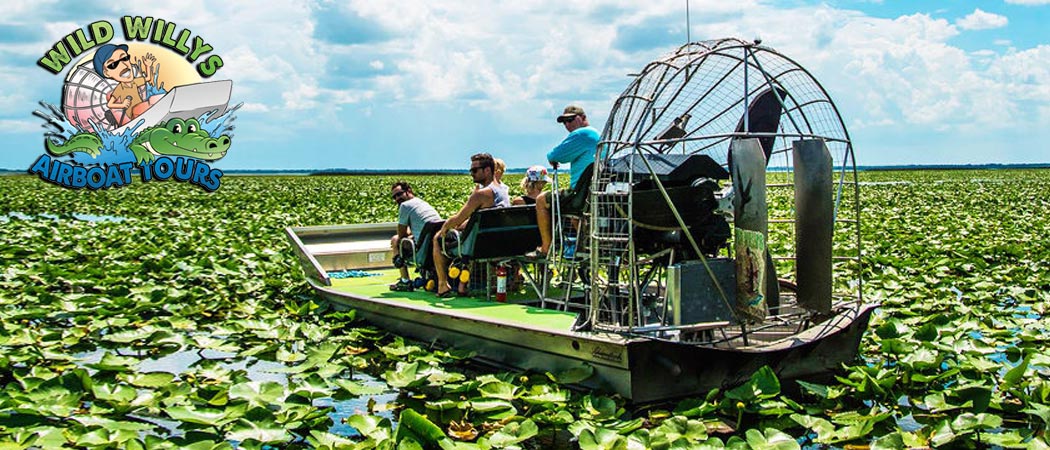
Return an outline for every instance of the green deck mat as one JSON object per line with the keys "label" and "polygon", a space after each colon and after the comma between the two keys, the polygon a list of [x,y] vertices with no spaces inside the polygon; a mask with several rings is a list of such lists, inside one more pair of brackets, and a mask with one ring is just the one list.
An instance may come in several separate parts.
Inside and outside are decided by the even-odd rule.
{"label": "green deck mat", "polygon": [[434,293],[421,290],[410,292],[394,292],[389,290],[389,285],[397,282],[398,274],[397,269],[373,270],[381,276],[353,278],[332,279],[332,287],[336,290],[362,296],[392,300],[416,306],[432,308],[436,311],[451,310],[481,319],[493,320],[509,324],[525,325],[536,328],[542,328],[559,331],[569,330],[576,319],[576,313],[559,311],[512,303],[536,297],[522,294],[511,295],[511,303],[500,303],[482,298],[468,297],[438,298]]}

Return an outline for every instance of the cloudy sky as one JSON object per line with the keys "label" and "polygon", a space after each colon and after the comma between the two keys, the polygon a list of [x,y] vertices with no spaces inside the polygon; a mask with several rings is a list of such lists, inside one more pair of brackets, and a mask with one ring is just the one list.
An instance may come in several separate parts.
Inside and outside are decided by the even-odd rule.
{"label": "cloudy sky", "polygon": [[[117,24],[123,15],[148,15],[174,22],[208,41],[225,62],[214,78],[234,80],[233,102],[243,102],[232,149],[216,166],[225,169],[374,168],[466,168],[468,155],[483,150],[504,158],[512,168],[543,162],[543,154],[566,134],[553,119],[567,102],[581,103],[599,130],[614,100],[629,82],[628,74],[686,41],[685,0],[467,1],[404,0],[394,1],[151,2],[6,0],[0,32],[0,168],[24,170],[42,153],[41,121],[30,115],[40,100],[58,104],[62,79],[35,64],[62,36],[99,19]],[[923,1],[691,0],[691,39],[756,38],[804,65],[823,84],[842,111],[861,165],[1050,162],[1050,0]]]}

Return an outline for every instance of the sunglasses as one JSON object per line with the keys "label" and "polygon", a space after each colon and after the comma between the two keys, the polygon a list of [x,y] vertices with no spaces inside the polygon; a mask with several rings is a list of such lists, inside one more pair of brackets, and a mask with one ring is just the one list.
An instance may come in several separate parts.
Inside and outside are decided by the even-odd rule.
{"label": "sunglasses", "polygon": [[111,70],[116,69],[118,65],[122,62],[125,62],[130,60],[130,56],[131,55],[127,54],[121,58],[106,64],[106,67]]}
{"label": "sunglasses", "polygon": [[472,174],[473,174],[480,170],[481,170],[485,167],[477,166],[479,167],[471,167],[469,171],[471,175]]}
{"label": "sunglasses", "polygon": [[399,191],[397,192],[392,194],[392,198],[396,200],[405,194],[405,191]]}
{"label": "sunglasses", "polygon": [[577,116],[575,114],[574,116],[568,117],[559,117],[558,120],[559,123],[567,123],[571,122],[575,120]]}

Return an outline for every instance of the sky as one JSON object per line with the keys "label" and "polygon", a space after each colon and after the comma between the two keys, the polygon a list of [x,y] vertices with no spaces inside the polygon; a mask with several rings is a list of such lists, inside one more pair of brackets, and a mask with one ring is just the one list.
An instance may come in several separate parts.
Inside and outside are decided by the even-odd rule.
{"label": "sky", "polygon": [[[516,168],[544,162],[544,154],[565,136],[565,129],[553,120],[569,102],[583,105],[593,126],[601,130],[615,99],[630,84],[630,74],[686,42],[686,0],[466,1],[424,0],[159,2],[8,0],[0,22],[0,168],[25,170],[43,153],[43,121],[31,115],[41,101],[59,104],[63,78],[37,66],[37,61],[64,36],[95,21],[106,20],[118,27],[113,43],[123,42],[118,23],[123,15],[160,17],[203,38],[223,60],[223,66],[211,79],[233,79],[232,103],[241,103],[230,153],[212,165],[224,169],[452,169],[469,167],[469,155],[486,150]],[[920,1],[883,0],[765,1],[691,0],[688,34],[694,41],[727,37],[758,39],[807,68],[835,100],[851,137],[859,165],[1022,163],[1050,163],[1050,0]]]}

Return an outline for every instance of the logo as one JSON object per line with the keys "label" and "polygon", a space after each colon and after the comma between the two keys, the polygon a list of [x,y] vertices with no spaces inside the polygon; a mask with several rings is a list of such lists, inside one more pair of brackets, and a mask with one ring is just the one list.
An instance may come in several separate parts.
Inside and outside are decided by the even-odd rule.
{"label": "logo", "polygon": [[191,31],[159,18],[125,16],[118,22],[98,21],[71,32],[60,40],[39,59],[37,65],[52,75],[65,74],[59,106],[41,100],[43,109],[32,113],[44,121],[44,152],[28,170],[45,181],[68,188],[96,190],[123,187],[135,182],[168,181],[188,182],[212,193],[219,188],[223,172],[208,164],[224,157],[231,148],[234,113],[241,105],[229,107],[233,83],[229,80],[210,80],[223,65],[223,59],[206,40]]}

